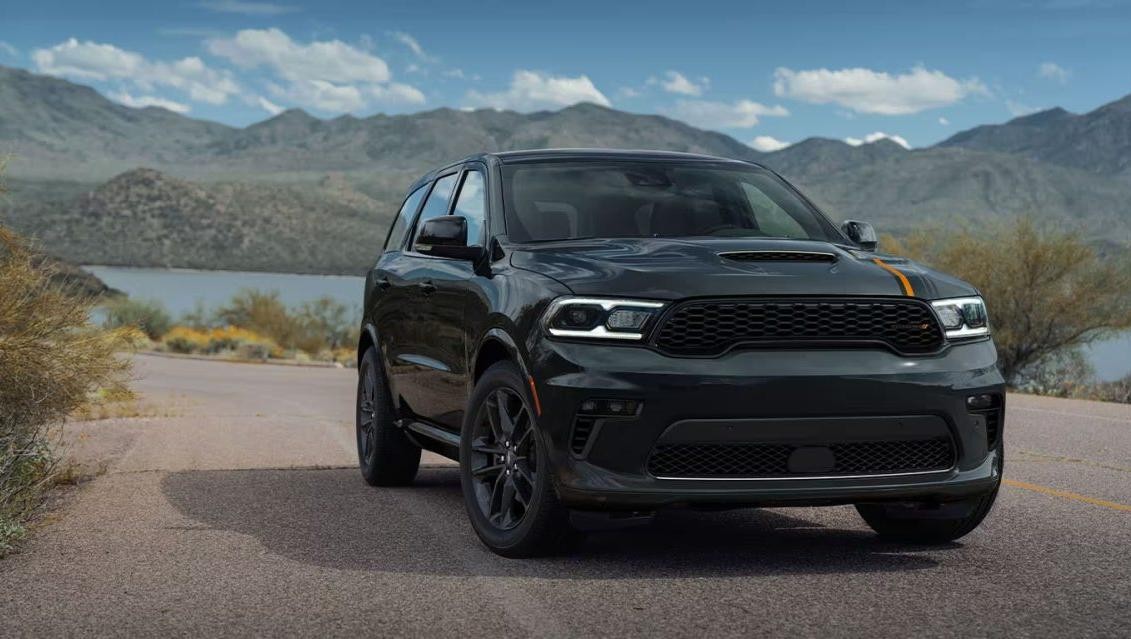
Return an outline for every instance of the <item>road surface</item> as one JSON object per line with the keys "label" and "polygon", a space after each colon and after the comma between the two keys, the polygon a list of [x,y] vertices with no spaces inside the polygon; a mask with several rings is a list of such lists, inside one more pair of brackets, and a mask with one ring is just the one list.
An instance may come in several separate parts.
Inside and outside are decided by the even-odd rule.
{"label": "road surface", "polygon": [[151,400],[171,407],[164,415],[71,425],[72,456],[89,464],[102,460],[107,472],[67,495],[19,553],[0,562],[0,636],[146,635],[519,636],[955,636],[1126,636],[1131,630],[1131,406],[1011,395],[1006,429],[1008,482],[986,524],[958,543],[927,549],[879,542],[848,507],[667,514],[648,527],[594,535],[574,557],[532,561],[498,559],[479,544],[465,519],[455,469],[430,456],[414,487],[376,490],[364,484],[354,466],[353,371],[138,357],[136,386]]}

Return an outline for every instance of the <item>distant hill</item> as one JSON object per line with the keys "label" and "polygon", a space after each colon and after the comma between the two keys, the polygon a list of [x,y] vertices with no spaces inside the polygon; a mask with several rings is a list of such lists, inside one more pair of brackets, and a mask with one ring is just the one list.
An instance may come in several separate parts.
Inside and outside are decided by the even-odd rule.
{"label": "distant hill", "polygon": [[1086,114],[1077,115],[1060,108],[1055,108],[1014,119],[1004,124],[980,126],[957,134],[939,144],[940,147],[959,147],[1019,155],[1025,158],[1079,169],[1106,176],[1115,176],[1131,182],[1131,94],[1119,100],[1102,106]]}
{"label": "distant hill", "polygon": [[387,229],[385,207],[333,179],[304,187],[235,183],[200,184],[183,181],[151,169],[137,169],[118,176],[72,202],[43,211],[13,206],[10,224],[21,232],[33,231],[43,247],[73,263],[88,264],[319,273],[359,273],[375,260]]}
{"label": "distant hill", "polygon": [[294,109],[242,129],[196,120],[155,107],[136,109],[113,103],[89,87],[0,66],[0,155],[10,154],[8,199],[0,202],[0,221],[39,238],[47,249],[71,261],[109,264],[344,273],[360,273],[372,260],[405,187],[423,171],[474,152],[545,147],[650,148],[704,153],[761,162],[796,182],[834,217],[872,220],[883,231],[903,232],[924,226],[967,225],[1019,214],[1062,223],[1108,245],[1131,247],[1131,97],[1082,115],[1054,110],[960,133],[935,148],[907,150],[888,140],[856,146],[830,139],[810,138],[774,153],[762,153],[728,136],[698,129],[663,116],[634,114],[590,104],[528,114],[506,111],[441,109],[406,115],[320,119]]}

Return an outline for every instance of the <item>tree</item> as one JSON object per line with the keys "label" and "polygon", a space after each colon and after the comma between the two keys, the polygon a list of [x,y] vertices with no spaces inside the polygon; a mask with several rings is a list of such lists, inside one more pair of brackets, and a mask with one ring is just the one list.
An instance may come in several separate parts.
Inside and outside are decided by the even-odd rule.
{"label": "tree", "polygon": [[953,233],[921,232],[900,240],[885,238],[884,249],[904,255],[976,285],[986,301],[999,354],[999,366],[1008,384],[1014,385],[1055,356],[1131,328],[1131,262],[1124,255],[1101,256],[1075,233],[1038,228],[1030,219],[1020,218],[1011,223],[995,225],[975,231],[964,230]]}

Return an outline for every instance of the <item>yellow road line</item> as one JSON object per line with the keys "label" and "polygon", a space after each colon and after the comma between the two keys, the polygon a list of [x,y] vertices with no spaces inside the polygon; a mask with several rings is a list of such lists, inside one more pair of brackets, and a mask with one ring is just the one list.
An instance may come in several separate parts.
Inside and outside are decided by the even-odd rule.
{"label": "yellow road line", "polygon": [[1086,503],[1119,511],[1127,512],[1131,512],[1131,505],[1123,504],[1072,492],[1016,480],[1008,479],[1002,479],[1003,483],[1010,486],[1040,493]]}
{"label": "yellow road line", "polygon": [[878,258],[874,258],[873,262],[896,277],[900,284],[906,296],[913,297],[914,295],[914,290],[908,279],[903,273],[887,264]]}

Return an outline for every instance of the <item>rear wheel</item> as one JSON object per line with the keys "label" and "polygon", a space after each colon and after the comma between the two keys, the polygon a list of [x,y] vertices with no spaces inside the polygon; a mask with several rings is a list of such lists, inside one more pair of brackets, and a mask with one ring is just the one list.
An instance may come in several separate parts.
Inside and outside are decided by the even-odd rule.
{"label": "rear wheel", "polygon": [[461,434],[460,471],[465,503],[473,528],[484,544],[497,554],[508,557],[527,557],[553,554],[572,547],[581,537],[570,525],[568,511],[560,502],[553,487],[544,438],[539,431],[528,388],[516,366],[509,362],[500,362],[486,371],[472,393]]}
{"label": "rear wheel", "polygon": [[938,504],[895,503],[891,504],[857,504],[856,508],[867,524],[882,538],[909,543],[936,544],[945,543],[962,537],[974,530],[990,512],[998,491],[996,486],[991,492],[961,501]]}
{"label": "rear wheel", "polygon": [[378,360],[376,350],[370,347],[365,353],[360,364],[357,397],[356,430],[359,464],[363,477],[372,486],[391,486],[406,485],[412,482],[418,470],[422,450],[410,441],[405,434],[395,423],[395,413],[382,368]]}

